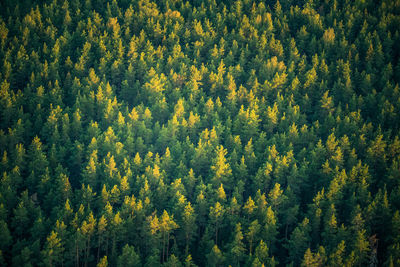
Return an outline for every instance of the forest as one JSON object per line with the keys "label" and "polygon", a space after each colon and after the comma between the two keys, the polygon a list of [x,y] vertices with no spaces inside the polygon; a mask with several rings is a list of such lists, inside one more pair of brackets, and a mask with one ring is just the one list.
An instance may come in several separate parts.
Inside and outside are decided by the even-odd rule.
{"label": "forest", "polygon": [[269,1],[253,0],[118,0],[2,0],[0,4],[0,266],[99,266],[163,266],[167,267],[220,266],[400,266],[400,0],[273,0]]}

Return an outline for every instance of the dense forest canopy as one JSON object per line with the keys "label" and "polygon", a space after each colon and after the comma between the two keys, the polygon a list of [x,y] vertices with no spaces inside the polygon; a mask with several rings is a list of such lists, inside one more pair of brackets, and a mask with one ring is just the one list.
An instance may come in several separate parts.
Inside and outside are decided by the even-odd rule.
{"label": "dense forest canopy", "polygon": [[336,266],[400,266],[400,60],[400,0],[350,0],[266,1],[252,0],[220,1],[80,0],[26,1],[3,0],[0,6],[0,266]]}

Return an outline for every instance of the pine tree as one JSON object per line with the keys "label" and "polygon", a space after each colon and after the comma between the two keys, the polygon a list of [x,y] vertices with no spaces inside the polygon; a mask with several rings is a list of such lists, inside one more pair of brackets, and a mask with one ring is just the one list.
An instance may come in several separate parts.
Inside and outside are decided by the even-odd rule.
{"label": "pine tree", "polygon": [[258,234],[259,234],[261,227],[257,220],[254,220],[250,225],[247,232],[246,233],[247,240],[249,243],[249,253],[252,257],[253,245],[255,242],[256,244],[259,238]]}
{"label": "pine tree", "polygon": [[240,266],[240,263],[244,256],[245,252],[245,247],[243,241],[243,234],[241,229],[241,225],[239,222],[237,225],[236,223],[235,230],[234,239],[231,246],[231,251],[230,251],[233,257],[234,261],[233,260],[234,265],[239,266]]}
{"label": "pine tree", "polygon": [[43,253],[45,258],[45,265],[48,266],[56,266],[62,262],[62,257],[63,249],[61,245],[61,241],[58,237],[56,232],[52,231],[50,235],[47,238],[46,248],[45,249]]}
{"label": "pine tree", "polygon": [[232,175],[232,171],[230,167],[230,165],[225,157],[227,155],[227,151],[222,145],[218,147],[217,148],[216,153],[217,155],[213,162],[213,166],[212,164],[211,169],[213,171],[213,175],[212,180],[214,185],[223,184],[228,184]]}
{"label": "pine tree", "polygon": [[123,247],[122,252],[122,254],[118,257],[117,264],[117,266],[121,267],[124,266],[128,265],[129,266],[142,266],[141,263],[140,257],[139,256],[135,251],[134,247],[127,244]]}
{"label": "pine tree", "polygon": [[193,237],[196,232],[196,226],[195,221],[196,223],[196,215],[192,206],[190,202],[188,202],[184,209],[183,218],[183,223],[182,228],[184,229],[185,235],[186,244],[185,245],[185,254],[190,256],[189,251],[190,244],[191,242]]}
{"label": "pine tree", "polygon": [[162,237],[162,262],[167,261],[168,261],[169,249],[170,236],[171,232],[179,227],[175,222],[173,219],[173,216],[170,216],[167,211],[164,210],[162,217],[160,219],[160,230]]}
{"label": "pine tree", "polygon": [[211,251],[207,256],[207,265],[212,266],[222,266],[225,260],[225,257],[217,245],[214,245],[214,246]]}
{"label": "pine tree", "polygon": [[216,202],[215,205],[210,207],[210,211],[209,215],[212,222],[214,226],[215,230],[215,244],[218,244],[218,232],[224,217],[225,211],[224,207],[218,202]]}

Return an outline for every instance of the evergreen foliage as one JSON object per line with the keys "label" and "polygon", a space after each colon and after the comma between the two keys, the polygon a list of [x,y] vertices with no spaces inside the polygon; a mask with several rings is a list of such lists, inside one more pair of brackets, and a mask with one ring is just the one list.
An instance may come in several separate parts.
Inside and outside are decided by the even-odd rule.
{"label": "evergreen foliage", "polygon": [[234,1],[72,0],[20,1],[0,0],[0,266],[350,266],[400,266],[400,33],[400,0],[364,1],[327,0],[281,1],[238,0]]}

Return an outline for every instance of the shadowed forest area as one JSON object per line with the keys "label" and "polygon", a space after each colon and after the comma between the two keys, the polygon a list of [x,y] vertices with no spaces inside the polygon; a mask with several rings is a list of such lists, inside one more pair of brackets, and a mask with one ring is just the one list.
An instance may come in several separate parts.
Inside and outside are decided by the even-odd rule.
{"label": "shadowed forest area", "polygon": [[400,56],[400,0],[327,0],[289,1],[145,0],[66,0],[40,1],[0,0],[0,266],[7,266],[252,266],[400,266]]}

